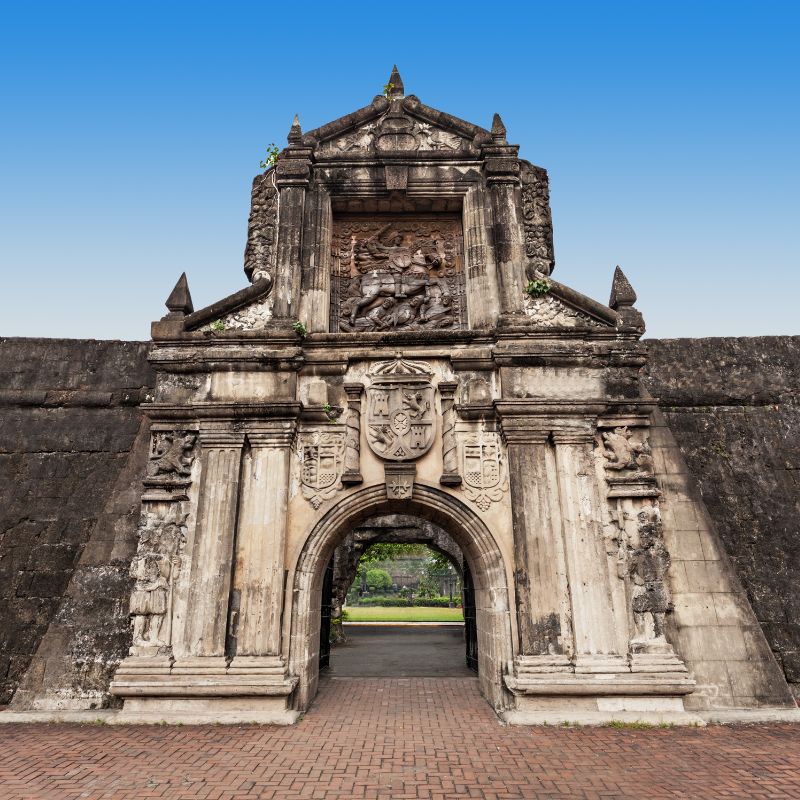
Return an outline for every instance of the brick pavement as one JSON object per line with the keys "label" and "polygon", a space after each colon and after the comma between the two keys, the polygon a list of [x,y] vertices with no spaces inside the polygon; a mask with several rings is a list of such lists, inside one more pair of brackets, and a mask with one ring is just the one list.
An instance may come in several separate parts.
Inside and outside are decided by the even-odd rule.
{"label": "brick pavement", "polygon": [[800,798],[800,727],[786,724],[633,730],[605,728],[526,728],[501,726],[479,694],[475,678],[335,679],[326,680],[313,708],[298,725],[288,728],[265,726],[133,726],[10,724],[0,726],[0,799],[5,800],[118,800],[162,798],[237,800],[248,798],[390,798],[394,800],[462,798],[704,798]]}

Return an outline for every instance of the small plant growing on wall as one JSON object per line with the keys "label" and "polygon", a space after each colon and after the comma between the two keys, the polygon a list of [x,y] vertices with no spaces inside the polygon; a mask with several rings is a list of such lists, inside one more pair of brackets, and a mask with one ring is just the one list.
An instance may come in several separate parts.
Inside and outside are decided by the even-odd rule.
{"label": "small plant growing on wall", "polygon": [[327,417],[330,423],[337,423],[340,415],[340,410],[331,406],[330,403],[326,403],[323,407],[323,410]]}
{"label": "small plant growing on wall", "polygon": [[270,143],[267,147],[267,159],[260,161],[260,167],[263,169],[267,169],[275,165],[277,161],[279,153],[279,148],[274,143]]}
{"label": "small plant growing on wall", "polygon": [[217,319],[210,323],[210,327],[212,331],[219,332],[225,330],[225,323],[221,319]]}
{"label": "small plant growing on wall", "polygon": [[540,297],[550,292],[551,288],[550,284],[547,280],[541,279],[536,279],[534,280],[529,280],[525,288],[526,293],[532,297]]}
{"label": "small plant growing on wall", "polygon": [[302,322],[298,320],[293,323],[292,328],[299,338],[302,339],[306,338],[308,331],[306,325]]}
{"label": "small plant growing on wall", "polygon": [[383,93],[387,100],[391,99],[391,94],[393,89],[395,88],[393,82],[389,82],[383,86]]}

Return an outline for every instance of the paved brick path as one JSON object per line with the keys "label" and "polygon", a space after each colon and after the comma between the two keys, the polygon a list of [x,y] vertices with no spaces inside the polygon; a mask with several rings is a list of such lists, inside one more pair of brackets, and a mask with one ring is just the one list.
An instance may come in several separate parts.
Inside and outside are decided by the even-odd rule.
{"label": "paved brick path", "polygon": [[753,798],[800,797],[800,727],[787,725],[627,730],[604,728],[522,728],[501,726],[478,694],[475,679],[343,679],[328,680],[307,717],[291,729],[261,726],[121,727],[82,725],[0,725],[0,797],[30,800],[206,798],[210,800],[256,798],[389,798],[393,800],[461,798]]}

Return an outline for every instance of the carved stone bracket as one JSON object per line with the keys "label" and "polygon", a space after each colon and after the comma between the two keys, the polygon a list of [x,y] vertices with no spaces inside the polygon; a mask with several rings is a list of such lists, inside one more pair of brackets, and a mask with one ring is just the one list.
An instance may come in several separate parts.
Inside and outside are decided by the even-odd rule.
{"label": "carved stone bracket", "polygon": [[458,386],[458,382],[439,382],[438,387],[440,393],[442,414],[442,446],[443,472],[440,478],[440,484],[452,486],[461,485],[462,479],[459,470],[457,441],[455,433],[456,413],[454,402]]}
{"label": "carved stone bracket", "polygon": [[348,406],[346,421],[346,434],[344,472],[341,480],[344,485],[356,485],[363,482],[363,477],[360,470],[360,445],[361,423],[361,400],[363,392],[363,385],[359,383],[346,383],[344,387],[347,397]]}
{"label": "carved stone bracket", "polygon": [[413,495],[413,491],[416,474],[416,465],[412,463],[387,463],[384,465],[387,496],[388,500],[411,499]]}

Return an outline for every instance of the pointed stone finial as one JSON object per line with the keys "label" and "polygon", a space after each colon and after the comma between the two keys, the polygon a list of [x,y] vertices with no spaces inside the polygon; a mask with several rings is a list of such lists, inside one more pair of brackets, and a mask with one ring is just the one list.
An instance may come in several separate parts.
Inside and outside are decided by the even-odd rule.
{"label": "pointed stone finial", "polygon": [[302,141],[302,132],[298,115],[296,114],[294,118],[288,135],[287,140],[290,145],[295,144],[300,144]]}
{"label": "pointed stone finial", "polygon": [[385,87],[385,93],[389,98],[400,97],[404,97],[404,85],[396,64],[394,65],[388,82]]}
{"label": "pointed stone finial", "polygon": [[619,266],[617,266],[614,273],[609,306],[618,313],[623,326],[635,329],[641,335],[645,330],[645,324],[642,314],[633,306],[637,299],[637,295],[629,281]]}
{"label": "pointed stone finial", "polygon": [[506,133],[506,128],[499,114],[495,113],[493,117],[491,132],[493,142],[499,144],[507,144]]}
{"label": "pointed stone finial", "polygon": [[638,298],[631,284],[619,266],[616,266],[612,283],[612,287],[609,305],[612,309],[617,310],[623,307],[632,307]]}
{"label": "pointed stone finial", "polygon": [[193,313],[193,305],[189,289],[186,273],[184,271],[167,299],[165,304],[170,313],[168,317],[184,316]]}

